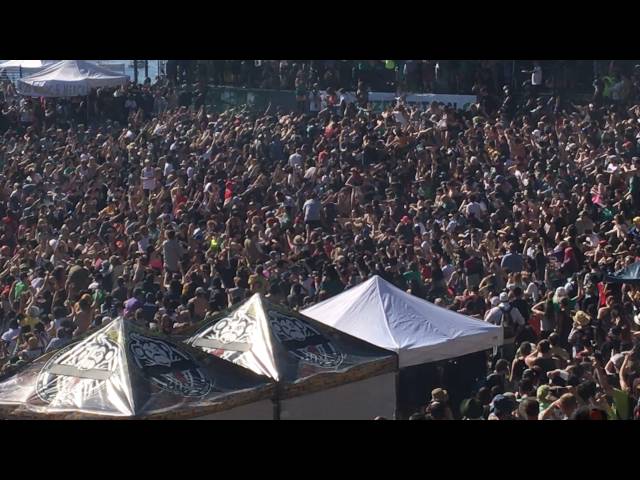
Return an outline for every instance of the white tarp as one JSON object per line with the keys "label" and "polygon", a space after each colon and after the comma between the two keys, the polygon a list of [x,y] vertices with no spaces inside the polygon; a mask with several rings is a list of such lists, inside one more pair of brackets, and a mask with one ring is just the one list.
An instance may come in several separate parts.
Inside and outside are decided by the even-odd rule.
{"label": "white tarp", "polygon": [[5,69],[21,69],[30,70],[41,69],[47,66],[57,62],[56,60],[10,60],[0,63],[0,70]]}
{"label": "white tarp", "polygon": [[501,345],[503,340],[502,328],[440,307],[404,292],[378,276],[374,276],[367,281],[323,302],[304,310],[301,313],[344,332],[378,346],[399,353],[399,368],[453,358]]}
{"label": "white tarp", "polygon": [[102,87],[115,87],[126,84],[129,80],[128,76],[117,73],[107,68],[82,60],[64,60],[51,65],[39,72],[17,81],[17,92],[23,95],[41,97],[70,97],[87,95],[91,89]]}

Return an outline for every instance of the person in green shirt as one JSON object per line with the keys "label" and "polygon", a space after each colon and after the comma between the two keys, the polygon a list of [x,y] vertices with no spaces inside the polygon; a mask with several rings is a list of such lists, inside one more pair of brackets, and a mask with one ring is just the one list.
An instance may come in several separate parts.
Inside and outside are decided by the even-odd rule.
{"label": "person in green shirt", "polygon": [[15,301],[19,301],[23,293],[28,290],[28,282],[26,273],[20,273],[19,277],[14,284],[12,294],[12,299]]}
{"label": "person in green shirt", "polygon": [[633,379],[633,385],[628,385],[628,375],[626,370],[629,364],[629,357],[634,354],[640,357],[640,346],[636,345],[632,351],[626,357],[620,369],[619,375],[621,388],[615,388],[610,385],[605,371],[599,360],[594,358],[593,365],[596,378],[600,386],[612,405],[607,410],[609,420],[629,420],[633,418],[633,409],[636,402],[634,395],[638,396],[638,389],[640,386],[640,378]]}
{"label": "person in green shirt", "polygon": [[403,273],[403,276],[407,284],[410,284],[412,280],[416,281],[421,285],[423,284],[421,276],[419,272],[419,268],[417,262],[413,261],[409,266],[409,270]]}

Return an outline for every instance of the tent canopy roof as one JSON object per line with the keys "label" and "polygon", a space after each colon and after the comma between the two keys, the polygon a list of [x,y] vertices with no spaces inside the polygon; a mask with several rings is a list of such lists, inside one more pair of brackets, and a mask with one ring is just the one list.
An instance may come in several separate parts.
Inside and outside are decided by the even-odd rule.
{"label": "tent canopy roof", "polygon": [[17,81],[17,91],[24,95],[58,97],[65,97],[86,95],[92,88],[121,86],[129,81],[128,75],[119,74],[109,69],[84,60],[64,60],[53,64],[34,74]]}
{"label": "tent canopy roof", "polygon": [[443,308],[404,292],[378,276],[374,277],[336,296],[302,311],[306,315],[349,334],[383,348],[395,351],[399,354],[400,368],[424,363],[453,358],[493,347],[502,343],[502,328]]}
{"label": "tent canopy roof", "polygon": [[271,303],[258,293],[243,303],[203,324],[187,341],[191,345],[247,368],[255,372],[289,384],[303,381],[311,389],[310,377],[322,377],[323,381],[332,382],[351,375],[373,376],[370,372],[385,373],[381,370],[394,371],[397,367],[397,360],[394,353],[379,348],[291,310]]}
{"label": "tent canopy roof", "polygon": [[58,61],[54,60],[9,60],[0,64],[0,69],[9,68],[37,69],[42,68]]}
{"label": "tent canopy roof", "polygon": [[634,263],[606,277],[606,283],[629,283],[636,284],[640,283],[640,262],[634,262]]}
{"label": "tent canopy roof", "polygon": [[40,358],[0,384],[0,405],[16,405],[23,415],[46,414],[53,417],[70,418],[99,415],[109,417],[135,417],[139,418],[158,417],[191,417],[223,410],[273,396],[273,384],[270,380],[209,355],[163,335],[155,334],[128,321],[117,319],[87,337]]}

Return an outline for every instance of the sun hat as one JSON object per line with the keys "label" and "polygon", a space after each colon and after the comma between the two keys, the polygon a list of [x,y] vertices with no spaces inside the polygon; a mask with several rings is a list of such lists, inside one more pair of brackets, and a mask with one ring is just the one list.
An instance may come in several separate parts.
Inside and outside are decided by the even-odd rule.
{"label": "sun hat", "polygon": [[447,390],[446,390],[442,388],[435,388],[431,393],[431,397],[432,401],[435,401],[446,402],[449,398]]}
{"label": "sun hat", "polygon": [[591,322],[591,318],[588,314],[581,310],[578,310],[575,314],[573,318],[574,323],[579,326],[583,327],[587,325]]}

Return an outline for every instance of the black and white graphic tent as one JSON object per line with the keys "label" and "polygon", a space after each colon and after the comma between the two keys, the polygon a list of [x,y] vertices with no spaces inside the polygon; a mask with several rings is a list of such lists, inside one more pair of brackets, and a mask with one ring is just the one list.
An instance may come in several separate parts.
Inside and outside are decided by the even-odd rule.
{"label": "black and white graphic tent", "polygon": [[270,380],[162,335],[157,335],[128,321],[117,319],[91,335],[40,358],[0,384],[0,410],[2,418],[59,418],[63,419],[86,418],[241,418],[272,419],[273,415],[274,384]]}
{"label": "black and white graphic tent", "polygon": [[276,381],[280,419],[373,419],[376,415],[393,416],[395,406],[395,372],[397,368],[397,356],[393,353],[365,342],[291,310],[272,304],[257,293],[236,308],[224,313],[201,326],[186,342],[209,353],[244,367],[258,374],[268,376]]}

